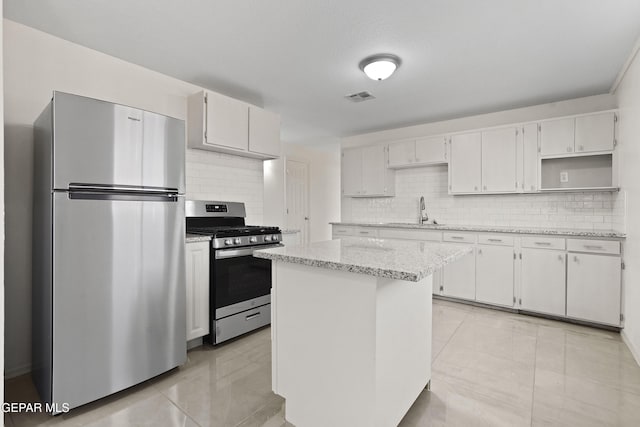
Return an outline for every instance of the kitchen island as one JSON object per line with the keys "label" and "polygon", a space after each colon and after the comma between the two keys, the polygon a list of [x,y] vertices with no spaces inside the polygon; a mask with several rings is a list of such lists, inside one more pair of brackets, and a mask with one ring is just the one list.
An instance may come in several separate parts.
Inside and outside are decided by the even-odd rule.
{"label": "kitchen island", "polygon": [[471,247],[416,241],[347,238],[298,246],[255,251],[254,256],[272,260],[272,385],[274,392],[286,398],[286,419],[295,425],[307,427],[322,426],[396,426],[431,379],[431,300],[433,272],[471,252]]}

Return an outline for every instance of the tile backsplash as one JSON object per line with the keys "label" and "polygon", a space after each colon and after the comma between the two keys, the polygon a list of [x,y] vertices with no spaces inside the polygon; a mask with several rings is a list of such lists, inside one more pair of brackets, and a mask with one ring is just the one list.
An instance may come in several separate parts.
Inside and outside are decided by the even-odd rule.
{"label": "tile backsplash", "polygon": [[254,159],[195,149],[187,149],[186,156],[186,193],[187,199],[191,199],[244,202],[247,213],[246,224],[262,224],[263,214],[263,196],[264,192],[263,179],[263,160]]}
{"label": "tile backsplash", "polygon": [[343,198],[342,221],[365,222],[418,222],[418,201],[420,196],[424,196],[429,217],[445,224],[523,226],[561,228],[575,228],[593,230],[608,230],[625,231],[625,201],[624,192],[596,192],[452,196],[447,193],[448,178],[446,165],[396,170],[396,196],[388,198]]}

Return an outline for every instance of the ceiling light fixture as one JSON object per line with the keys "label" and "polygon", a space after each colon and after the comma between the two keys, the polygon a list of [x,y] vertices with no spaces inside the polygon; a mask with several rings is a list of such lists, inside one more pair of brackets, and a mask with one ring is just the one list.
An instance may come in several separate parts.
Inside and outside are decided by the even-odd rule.
{"label": "ceiling light fixture", "polygon": [[391,76],[399,66],[401,61],[398,56],[391,54],[375,54],[364,59],[360,62],[359,67],[371,80],[384,80]]}

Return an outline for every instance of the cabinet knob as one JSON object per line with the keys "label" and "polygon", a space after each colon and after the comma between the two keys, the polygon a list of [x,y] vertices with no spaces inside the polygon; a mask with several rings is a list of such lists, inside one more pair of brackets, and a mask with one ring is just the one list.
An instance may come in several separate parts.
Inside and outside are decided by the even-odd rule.
{"label": "cabinet knob", "polygon": [[482,249],[478,249],[477,251],[478,255],[482,255]]}
{"label": "cabinet knob", "polygon": [[574,262],[578,263],[579,262],[579,258],[576,256],[574,256]]}
{"label": "cabinet knob", "polygon": [[483,190],[487,190],[487,186],[485,186],[487,185],[483,186]]}
{"label": "cabinet knob", "polygon": [[572,147],[567,147],[567,152],[571,152],[573,150]]}
{"label": "cabinet knob", "polygon": [[476,186],[474,186],[474,191],[477,191],[478,189],[478,187]]}
{"label": "cabinet knob", "polygon": [[579,151],[583,151],[584,149],[583,145],[580,145],[578,148]]}
{"label": "cabinet knob", "polygon": [[558,254],[558,258],[560,261],[564,261],[564,257],[561,253],[559,256]]}

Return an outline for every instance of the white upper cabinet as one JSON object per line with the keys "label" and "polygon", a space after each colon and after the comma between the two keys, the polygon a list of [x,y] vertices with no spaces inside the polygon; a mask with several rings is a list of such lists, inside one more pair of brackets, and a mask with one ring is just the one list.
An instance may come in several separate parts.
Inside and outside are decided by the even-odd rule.
{"label": "white upper cabinet", "polygon": [[359,196],[362,190],[362,149],[358,148],[353,149],[344,149],[342,155],[342,185],[343,195],[348,196]]}
{"label": "white upper cabinet", "polygon": [[232,98],[222,95],[211,93],[207,93],[205,99],[206,122],[205,135],[205,143],[227,147],[239,150],[248,150],[248,105]]}
{"label": "white upper cabinet", "polygon": [[412,166],[415,162],[415,140],[408,140],[410,141],[405,141],[389,144],[389,167],[391,168]]}
{"label": "white upper cabinet", "polygon": [[367,146],[365,147],[352,148],[343,150],[342,157],[342,191],[344,196],[355,197],[380,197],[393,196],[395,193],[395,183],[393,171],[387,168],[387,148],[383,146]]}
{"label": "white upper cabinet", "polygon": [[536,192],[538,184],[538,129],[536,124],[528,124],[524,126],[523,125],[521,137],[523,146],[523,152],[522,167],[523,175],[519,180],[521,183],[521,190],[525,192]]}
{"label": "white upper cabinet", "polygon": [[482,172],[482,192],[517,192],[516,159],[516,141],[517,131],[515,127],[511,128],[512,127],[482,132],[481,154],[482,162],[481,168]]}
{"label": "white upper cabinet", "polygon": [[482,141],[480,132],[473,132],[475,133],[459,134],[451,136],[450,149],[449,180],[449,192],[453,194],[478,193],[481,191],[481,181],[482,177],[481,172]]}
{"label": "white upper cabinet", "polygon": [[213,92],[203,91],[188,97],[187,137],[188,147],[192,148],[223,152],[248,157],[267,159],[280,157],[280,120],[278,115],[229,97]]}
{"label": "white upper cabinet", "polygon": [[389,144],[389,168],[401,168],[437,164],[442,164],[447,162],[447,153],[446,138],[443,136],[437,136],[404,141]]}
{"label": "white upper cabinet", "polygon": [[615,116],[613,112],[603,113],[577,117],[575,124],[575,150],[577,153],[586,152],[609,151],[614,150]]}
{"label": "white upper cabinet", "polygon": [[568,118],[556,120],[547,121],[540,124],[540,139],[541,155],[557,155],[574,153],[575,118]]}
{"label": "white upper cabinet", "polygon": [[554,156],[606,151],[613,151],[615,144],[615,113],[607,112],[548,121],[540,123],[540,147],[542,156]]}
{"label": "white upper cabinet", "polygon": [[249,151],[275,157],[280,157],[281,153],[280,126],[280,115],[254,106],[249,106]]}
{"label": "white upper cabinet", "polygon": [[421,164],[441,164],[447,162],[447,152],[446,139],[443,135],[438,137],[432,137],[417,139],[415,143],[415,153],[416,163]]}

